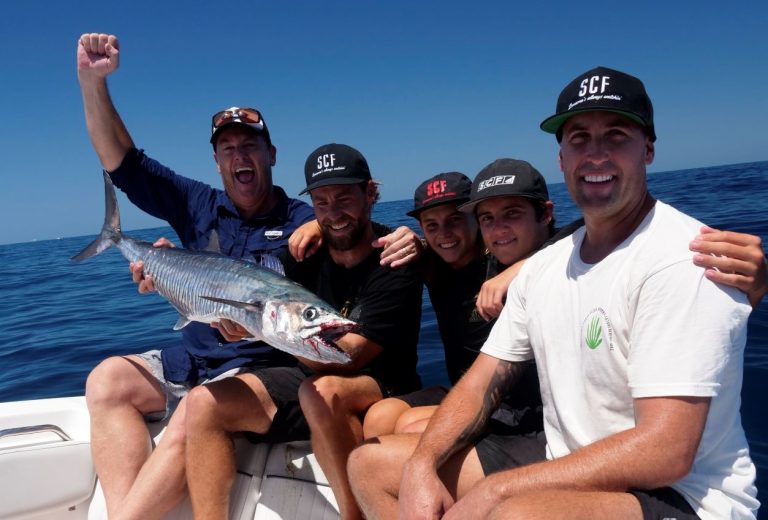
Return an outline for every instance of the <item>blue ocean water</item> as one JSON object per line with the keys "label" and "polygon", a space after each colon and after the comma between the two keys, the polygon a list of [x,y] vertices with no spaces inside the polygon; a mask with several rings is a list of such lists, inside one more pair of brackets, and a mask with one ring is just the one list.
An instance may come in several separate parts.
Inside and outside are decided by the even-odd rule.
{"label": "blue ocean water", "polygon": [[[144,351],[172,340],[178,335],[171,328],[178,318],[170,305],[157,295],[139,295],[129,276],[127,263],[116,250],[79,264],[68,260],[94,238],[90,236],[0,246],[0,328],[5,334],[0,344],[0,401],[11,401],[82,394],[87,373],[102,359],[111,355]],[[650,191],[658,198],[714,227],[758,234],[768,245],[768,161],[653,174],[649,176]],[[759,487],[768,471],[768,419],[760,402],[768,395],[768,301],[767,297],[750,318],[742,395],[742,417],[753,457],[758,467]],[[433,312],[425,296],[420,348],[419,369],[425,384],[445,381],[440,342]],[[375,220],[394,226],[416,224],[405,212],[412,207],[410,201],[378,203],[374,211]],[[562,184],[552,184],[550,190],[559,224],[564,224],[580,216]],[[137,238],[153,240],[160,236],[175,238],[170,228],[155,228],[128,233]],[[101,199],[83,203],[102,205]],[[93,222],[95,232],[102,222]],[[768,489],[760,495],[768,498]]]}

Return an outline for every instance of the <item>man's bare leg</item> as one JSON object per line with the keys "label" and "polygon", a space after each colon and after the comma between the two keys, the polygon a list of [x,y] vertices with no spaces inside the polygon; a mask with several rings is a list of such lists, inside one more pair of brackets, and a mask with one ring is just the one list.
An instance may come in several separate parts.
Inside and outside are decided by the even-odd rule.
{"label": "man's bare leg", "polygon": [[[353,493],[366,518],[372,520],[397,518],[399,514],[398,507],[398,498],[403,466],[411,455],[419,441],[420,434],[399,434],[373,439],[355,450],[350,454],[347,470]],[[469,447],[460,451],[440,468],[439,475],[449,492],[456,498],[463,496],[471,487],[485,476],[475,449]]]}
{"label": "man's bare leg", "polygon": [[232,439],[232,433],[243,431],[265,433],[269,430],[277,408],[261,381],[254,374],[244,374],[195,387],[186,397],[186,430],[187,434],[186,451],[187,482],[192,501],[195,518],[209,520],[226,520],[228,516],[230,494],[236,471],[234,447]]}
{"label": "man's bare leg", "polygon": [[347,475],[346,466],[348,457],[354,448],[360,445],[363,439],[361,415],[374,403],[381,400],[382,396],[378,383],[369,376],[321,376],[310,378],[304,381],[299,390],[300,405],[310,427],[313,452],[330,484],[339,507],[342,520],[362,519],[361,513],[352,494]]}
{"label": "man's bare leg", "polygon": [[125,499],[119,515],[113,518],[121,520],[145,520],[160,519],[184,498],[186,493],[185,448],[185,419],[186,399],[183,399],[173,414],[157,446],[141,469]]}
{"label": "man's bare leg", "polygon": [[421,406],[409,409],[398,418],[395,429],[395,433],[420,433],[424,431],[429,421],[434,414],[438,407],[436,404],[429,406]]}
{"label": "man's bare leg", "polygon": [[640,504],[635,496],[628,493],[610,492],[545,491],[522,495],[506,500],[493,510],[488,520],[502,520],[512,518],[522,518],[534,520],[610,520],[618,518],[629,520],[642,520],[643,516]]}
{"label": "man's bare leg", "polygon": [[91,421],[91,447],[94,464],[103,489],[109,517],[117,515],[122,508],[123,502],[143,465],[151,454],[151,442],[144,418],[145,414],[165,410],[166,402],[163,390],[144,361],[134,356],[107,358],[90,373],[86,385],[86,399]]}
{"label": "man's bare leg", "polygon": [[395,398],[386,398],[372,405],[366,413],[363,422],[363,434],[365,439],[386,435],[395,434],[396,423],[400,416],[405,412],[411,409],[410,405],[401,399]]}

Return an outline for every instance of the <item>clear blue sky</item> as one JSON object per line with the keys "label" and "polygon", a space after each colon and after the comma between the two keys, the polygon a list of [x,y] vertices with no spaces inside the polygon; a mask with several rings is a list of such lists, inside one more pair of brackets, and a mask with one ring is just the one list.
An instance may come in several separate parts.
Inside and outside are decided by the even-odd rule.
{"label": "clear blue sky", "polygon": [[[300,1],[165,1],[95,2],[28,1],[4,2],[0,35],[2,186],[0,190],[0,244],[96,233],[103,220],[103,190],[99,164],[86,134],[75,66],[76,41],[82,32],[117,33],[121,44],[121,67],[109,80],[113,98],[137,145],[178,172],[220,186],[208,140],[211,113],[231,105],[254,106],[263,111],[279,153],[274,179],[294,197],[303,186],[303,163],[309,151],[326,142],[346,142],[362,151],[382,185],[383,200],[409,199],[418,181],[440,171],[459,170],[471,176],[497,157],[529,159],[552,182],[560,182],[554,138],[537,129],[541,120],[552,113],[559,90],[578,74],[599,64],[620,69],[642,78],[655,104],[658,139],[654,172],[768,159],[766,132],[768,117],[768,38],[765,33],[768,5],[764,0],[730,3],[699,1],[594,2]],[[120,198],[125,230],[162,225]]]}

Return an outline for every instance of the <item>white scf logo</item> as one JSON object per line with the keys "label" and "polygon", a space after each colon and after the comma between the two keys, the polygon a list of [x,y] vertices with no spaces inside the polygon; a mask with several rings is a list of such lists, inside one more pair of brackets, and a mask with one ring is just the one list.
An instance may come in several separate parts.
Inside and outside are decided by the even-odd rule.
{"label": "white scf logo", "polygon": [[584,97],[587,93],[591,94],[604,93],[609,84],[610,76],[594,76],[584,79],[580,84],[580,89],[578,95],[580,97]]}
{"label": "white scf logo", "polygon": [[319,170],[333,167],[335,162],[335,154],[324,154],[317,157],[317,169]]}
{"label": "white scf logo", "polygon": [[477,189],[478,192],[491,187],[502,184],[509,185],[514,184],[515,179],[515,175],[504,175],[502,176],[495,176],[480,182]]}

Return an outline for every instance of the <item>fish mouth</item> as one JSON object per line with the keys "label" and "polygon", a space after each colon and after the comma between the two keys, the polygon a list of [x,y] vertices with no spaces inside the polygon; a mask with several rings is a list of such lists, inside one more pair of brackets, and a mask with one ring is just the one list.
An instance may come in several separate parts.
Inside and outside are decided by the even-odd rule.
{"label": "fish mouth", "polygon": [[360,328],[356,323],[344,321],[346,322],[332,322],[320,325],[320,331],[315,336],[334,348],[342,351],[336,344],[336,341],[341,337],[350,332],[356,331]]}
{"label": "fish mouth", "polygon": [[354,332],[360,328],[358,324],[348,321],[339,321],[337,322],[331,322],[323,324],[319,327],[319,331],[307,338],[307,342],[319,353],[319,349],[322,348],[329,350],[334,354],[338,354],[338,362],[346,362],[350,361],[349,355],[342,349],[337,344],[338,339],[350,332]]}

